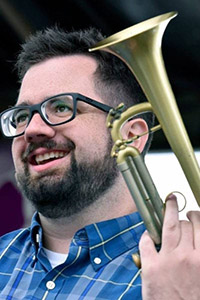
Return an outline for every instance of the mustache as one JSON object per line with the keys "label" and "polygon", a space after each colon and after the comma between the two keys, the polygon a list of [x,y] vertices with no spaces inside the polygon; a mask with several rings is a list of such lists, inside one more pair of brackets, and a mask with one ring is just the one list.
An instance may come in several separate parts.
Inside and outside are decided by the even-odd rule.
{"label": "mustache", "polygon": [[34,151],[39,148],[45,148],[49,150],[53,149],[57,149],[66,151],[71,151],[75,149],[75,145],[71,140],[67,140],[67,142],[63,143],[58,143],[52,140],[47,140],[49,141],[45,141],[34,143],[30,143],[27,148],[22,155],[22,160],[23,162],[27,162],[29,155]]}

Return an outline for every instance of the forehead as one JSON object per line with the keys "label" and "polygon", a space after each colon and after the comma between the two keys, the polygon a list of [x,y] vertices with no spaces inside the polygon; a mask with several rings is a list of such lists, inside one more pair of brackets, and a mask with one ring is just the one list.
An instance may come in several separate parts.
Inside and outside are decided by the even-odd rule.
{"label": "forehead", "polygon": [[84,55],[71,55],[67,56],[64,56],[52,58],[42,62],[34,65],[28,70],[23,79],[21,86],[17,103],[17,106],[23,102],[30,104],[38,103],[42,101],[47,98],[57,94],[71,92],[80,93],[91,98],[98,100],[100,100],[98,95],[96,94],[94,84],[94,79],[93,75],[97,67],[97,63],[95,59],[91,57]]}

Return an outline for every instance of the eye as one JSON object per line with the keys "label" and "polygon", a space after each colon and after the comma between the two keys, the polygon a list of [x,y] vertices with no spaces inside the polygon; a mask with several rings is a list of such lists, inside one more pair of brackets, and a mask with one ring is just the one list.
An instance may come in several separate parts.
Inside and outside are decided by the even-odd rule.
{"label": "eye", "polygon": [[19,126],[25,124],[23,123],[27,123],[28,117],[28,112],[25,110],[19,110],[21,111],[16,111],[13,116],[12,121],[15,125],[15,126]]}
{"label": "eye", "polygon": [[51,101],[46,104],[46,111],[50,112],[54,114],[62,114],[71,113],[73,110],[73,103],[67,99],[57,99],[52,101]]}
{"label": "eye", "polygon": [[54,103],[54,108],[55,112],[59,112],[57,113],[61,112],[59,113],[70,111],[68,110],[72,110],[71,109],[66,103],[62,102],[58,103],[56,103],[56,106]]}

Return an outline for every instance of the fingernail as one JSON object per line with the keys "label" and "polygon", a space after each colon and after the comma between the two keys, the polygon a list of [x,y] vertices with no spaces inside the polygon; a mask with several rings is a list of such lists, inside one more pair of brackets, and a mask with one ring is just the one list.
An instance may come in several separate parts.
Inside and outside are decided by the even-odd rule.
{"label": "fingernail", "polygon": [[173,194],[169,194],[166,198],[165,202],[166,201],[171,200],[176,200],[177,199],[175,195]]}

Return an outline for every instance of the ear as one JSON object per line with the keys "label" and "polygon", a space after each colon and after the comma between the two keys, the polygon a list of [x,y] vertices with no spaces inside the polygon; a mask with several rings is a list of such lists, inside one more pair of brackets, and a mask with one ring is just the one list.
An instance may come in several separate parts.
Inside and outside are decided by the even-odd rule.
{"label": "ear", "polygon": [[[148,131],[148,126],[146,122],[143,119],[139,118],[138,119],[134,119],[129,121],[124,124],[121,130],[121,134],[124,140],[125,139],[129,139]],[[134,141],[130,144],[128,145],[131,145],[138,149],[140,152],[140,154],[143,150],[148,139],[149,135],[147,134],[144,135]]]}

